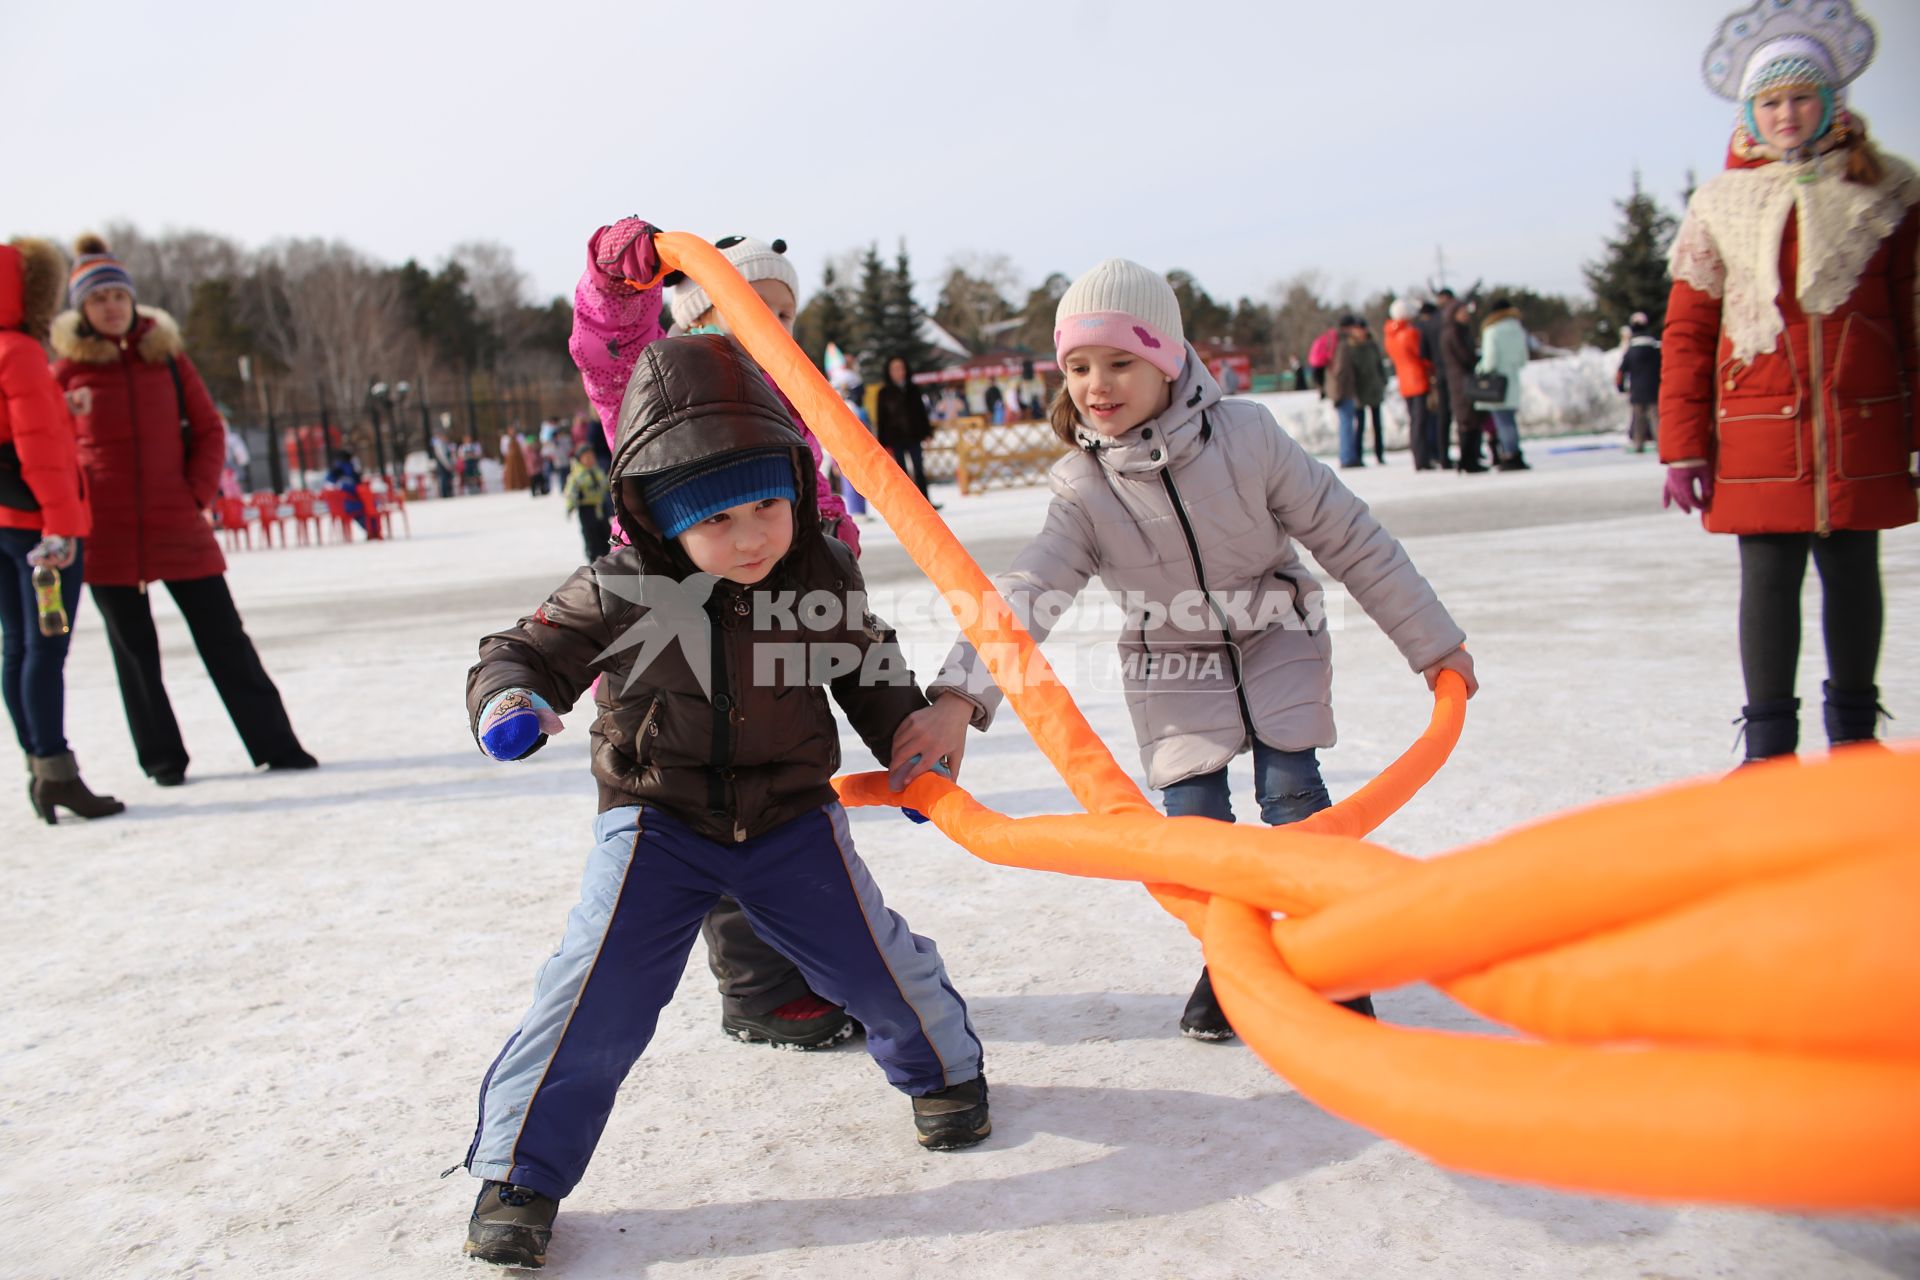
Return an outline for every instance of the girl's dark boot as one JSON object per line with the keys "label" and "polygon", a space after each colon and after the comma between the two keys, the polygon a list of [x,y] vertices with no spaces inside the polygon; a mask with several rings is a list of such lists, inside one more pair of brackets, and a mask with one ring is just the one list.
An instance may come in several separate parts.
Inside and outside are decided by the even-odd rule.
{"label": "girl's dark boot", "polygon": [[1745,763],[1749,764],[1776,757],[1793,755],[1797,749],[1799,698],[1786,698],[1745,705],[1740,723],[1745,745]]}
{"label": "girl's dark boot", "polygon": [[1880,718],[1886,714],[1879,703],[1877,686],[1869,686],[1863,690],[1836,689],[1830,681],[1823,683],[1825,727],[1830,745],[1835,747],[1875,741]]}
{"label": "girl's dark boot", "polygon": [[79,776],[76,763],[71,751],[54,756],[29,758],[32,778],[29,788],[30,801],[37,815],[50,825],[57,824],[57,807],[63,807],[80,817],[90,819],[114,815],[124,811],[125,805],[113,797],[94,795]]}

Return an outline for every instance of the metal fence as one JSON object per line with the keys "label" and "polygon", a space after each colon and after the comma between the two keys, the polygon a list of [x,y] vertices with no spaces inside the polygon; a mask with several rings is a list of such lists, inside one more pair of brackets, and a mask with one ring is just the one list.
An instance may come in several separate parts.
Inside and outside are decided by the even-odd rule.
{"label": "metal fence", "polygon": [[[434,434],[444,434],[454,446],[477,441],[487,457],[498,459],[500,438],[507,432],[534,433],[544,419],[569,420],[588,409],[579,382],[514,385],[488,397],[457,393],[454,389],[385,389],[352,407],[338,407],[319,397],[305,402],[276,403],[271,393],[258,398],[260,403],[221,403],[229,425],[247,447],[248,462],[235,468],[246,491],[316,487],[338,448],[352,449],[364,471],[393,477],[405,472],[409,457],[428,456]],[[427,464],[416,460],[415,471]]]}

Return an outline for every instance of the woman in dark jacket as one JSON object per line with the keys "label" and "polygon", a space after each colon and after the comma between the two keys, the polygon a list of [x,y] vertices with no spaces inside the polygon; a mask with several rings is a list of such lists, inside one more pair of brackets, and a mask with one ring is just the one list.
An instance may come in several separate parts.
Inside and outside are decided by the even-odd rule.
{"label": "woman in dark jacket", "polygon": [[[46,241],[21,239],[0,247],[0,633],[4,638],[4,660],[0,662],[0,687],[32,777],[28,796],[38,816],[55,824],[57,806],[89,819],[120,813],[125,807],[112,797],[94,796],[82,781],[64,735],[64,666],[82,578],[82,541],[92,529],[76,452],[73,426],[40,344],[58,302],[64,265],[57,249]],[[39,623],[33,573],[41,565],[55,570],[67,624],[45,628]]]}
{"label": "woman in dark jacket", "polygon": [[1447,391],[1451,401],[1452,414],[1457,424],[1458,470],[1465,474],[1486,471],[1481,459],[1481,441],[1485,416],[1473,400],[1472,385],[1480,353],[1479,336],[1473,324],[1473,303],[1454,301],[1443,306],[1440,317],[1441,351]]}
{"label": "woman in dark jacket", "polygon": [[183,783],[189,759],[162,682],[159,646],[147,595],[148,584],[165,581],[254,764],[276,769],[310,769],[317,763],[298,743],[279,694],[247,636],[224,578],[225,561],[202,511],[215,495],[224,456],[224,426],[168,315],[136,306],[132,280],[98,237],[81,237],[69,283],[70,310],[53,322],[54,374],[75,414],[81,461],[88,483],[94,537],[88,548],[85,576],[103,616],[140,765],[162,787]]}
{"label": "woman in dark jacket", "polygon": [[923,442],[932,435],[932,426],[920,393],[913,385],[906,360],[897,356],[887,362],[887,381],[878,395],[876,433],[881,444],[889,450],[904,472],[910,466],[914,481],[925,497],[928,492],[922,450]]}

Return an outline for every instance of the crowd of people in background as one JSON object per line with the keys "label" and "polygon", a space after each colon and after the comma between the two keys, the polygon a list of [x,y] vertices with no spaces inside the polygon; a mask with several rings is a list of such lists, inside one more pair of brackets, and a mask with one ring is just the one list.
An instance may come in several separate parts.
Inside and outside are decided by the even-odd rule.
{"label": "crowd of people in background", "polygon": [[[1460,297],[1449,287],[1440,287],[1430,301],[1395,300],[1390,306],[1382,345],[1365,318],[1350,313],[1314,340],[1304,369],[1296,358],[1290,364],[1298,386],[1308,382],[1334,406],[1338,422],[1339,464],[1344,470],[1365,467],[1369,424],[1375,464],[1386,463],[1382,407],[1392,381],[1407,410],[1412,467],[1419,471],[1456,469],[1463,473],[1529,470],[1517,432],[1522,372],[1531,356],[1532,343],[1512,301],[1496,296],[1483,312],[1477,296]],[[1457,430],[1456,453],[1450,453],[1450,432]]]}

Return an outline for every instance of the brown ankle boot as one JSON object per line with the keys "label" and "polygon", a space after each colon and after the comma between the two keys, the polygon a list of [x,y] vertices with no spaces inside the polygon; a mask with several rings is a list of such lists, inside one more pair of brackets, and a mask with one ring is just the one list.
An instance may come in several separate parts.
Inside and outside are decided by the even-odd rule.
{"label": "brown ankle boot", "polygon": [[63,807],[80,817],[91,819],[114,815],[124,811],[125,805],[113,797],[95,795],[80,778],[74,757],[70,751],[52,757],[33,757],[31,761],[32,781],[29,787],[29,796],[36,813],[49,825],[57,825],[57,807]]}

